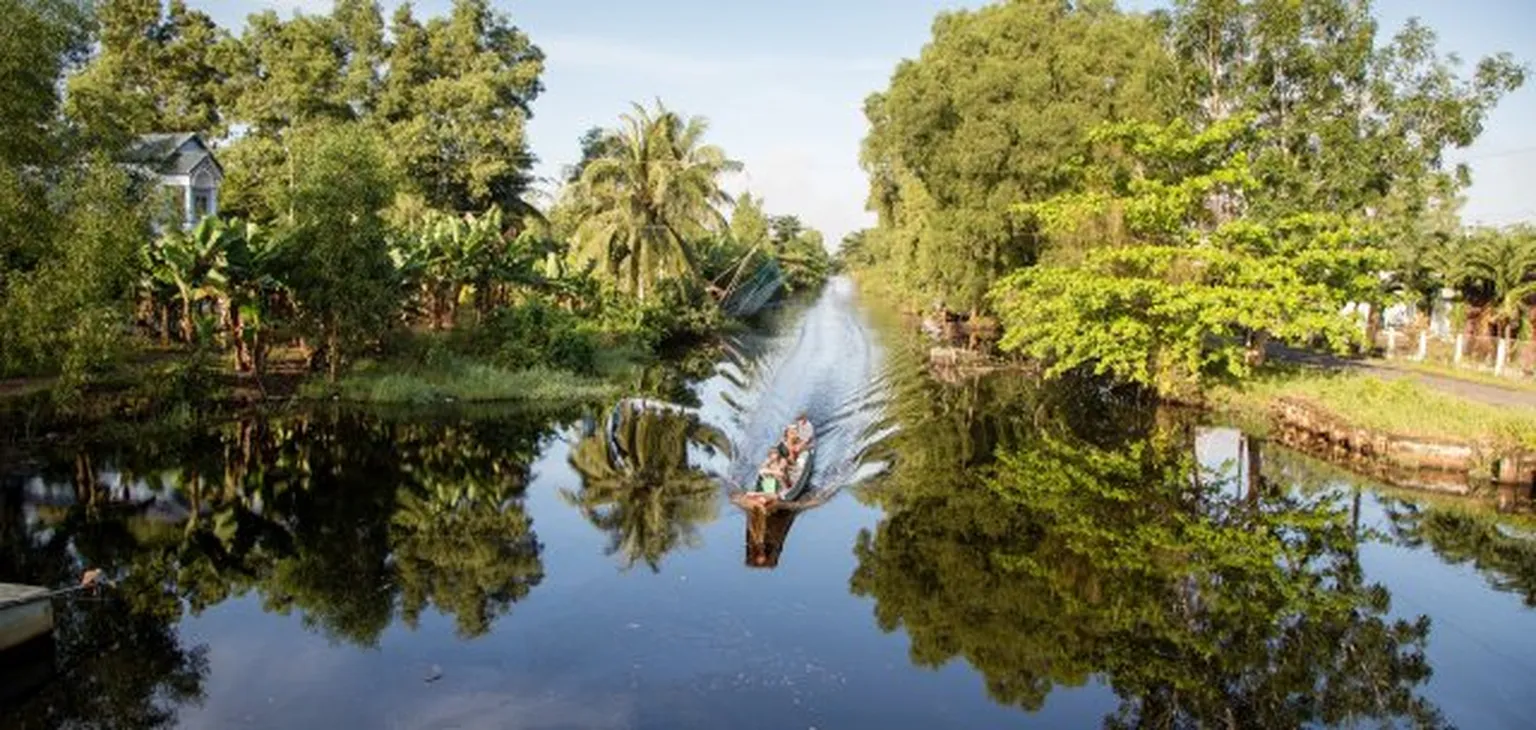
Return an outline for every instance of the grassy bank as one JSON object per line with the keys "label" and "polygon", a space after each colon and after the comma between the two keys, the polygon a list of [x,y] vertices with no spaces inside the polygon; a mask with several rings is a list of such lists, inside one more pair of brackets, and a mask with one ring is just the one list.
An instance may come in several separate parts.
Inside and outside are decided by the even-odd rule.
{"label": "grassy bank", "polygon": [[456,361],[433,367],[415,367],[403,370],[382,366],[361,367],[335,383],[309,382],[301,390],[301,396],[307,399],[339,398],[351,402],[391,404],[425,404],[449,402],[512,402],[536,405],[559,405],[605,399],[617,394],[616,385],[601,378],[545,368],[508,370],[484,363]]}
{"label": "grassy bank", "polygon": [[1515,405],[1497,406],[1463,399],[1408,380],[1387,381],[1369,375],[1311,370],[1291,370],[1267,374],[1241,385],[1219,388],[1211,395],[1216,407],[1250,418],[1263,418],[1271,404],[1283,398],[1301,399],[1353,425],[1403,436],[1470,442],[1501,443],[1536,448],[1536,409]]}

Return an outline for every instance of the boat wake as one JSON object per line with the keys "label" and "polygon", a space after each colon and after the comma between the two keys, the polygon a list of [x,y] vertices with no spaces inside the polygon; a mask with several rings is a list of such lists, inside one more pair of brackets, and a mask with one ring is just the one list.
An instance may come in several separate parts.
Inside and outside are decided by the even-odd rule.
{"label": "boat wake", "polygon": [[735,489],[751,481],[762,459],[778,441],[785,426],[804,412],[816,428],[816,465],[809,491],[799,502],[806,506],[818,505],[841,490],[876,475],[885,467],[882,461],[870,457],[872,446],[888,434],[880,425],[886,393],[881,376],[882,350],[874,331],[857,304],[855,289],[849,279],[833,278],[813,304],[777,311],[765,332],[737,336],[727,343],[726,356],[714,376],[697,385],[700,418],[725,434],[733,446],[727,461],[716,468]]}

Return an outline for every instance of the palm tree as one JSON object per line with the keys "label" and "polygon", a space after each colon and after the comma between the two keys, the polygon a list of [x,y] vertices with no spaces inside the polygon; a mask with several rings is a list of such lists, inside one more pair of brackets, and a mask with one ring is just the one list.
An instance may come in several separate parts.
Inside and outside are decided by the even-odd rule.
{"label": "palm tree", "polygon": [[1487,296],[1491,303],[1495,323],[1500,329],[1500,336],[1507,339],[1515,336],[1525,308],[1525,301],[1536,293],[1536,236],[1531,231],[1521,228],[1497,232],[1487,232],[1477,235],[1465,251],[1457,278],[1465,284],[1469,284]]}
{"label": "palm tree", "polygon": [[718,487],[711,475],[689,463],[688,448],[691,443],[712,451],[729,451],[729,444],[724,435],[691,417],[621,404],[607,423],[576,445],[569,460],[583,480],[579,491],[561,490],[566,501],[580,509],[589,522],[610,535],[609,554],[622,554],[627,569],[643,561],[655,572],[668,551],[697,543],[697,526],[716,517]]}
{"label": "palm tree", "polygon": [[667,276],[690,276],[698,273],[691,242],[711,230],[725,230],[728,225],[718,206],[730,203],[730,196],[720,188],[720,175],[741,170],[741,163],[728,159],[718,146],[701,144],[708,124],[700,117],[683,118],[658,103],[654,111],[635,104],[633,113],[624,115],[613,145],[586,166],[573,191],[579,220],[576,232],[577,255],[600,263],[598,270],[643,300],[659,278]]}

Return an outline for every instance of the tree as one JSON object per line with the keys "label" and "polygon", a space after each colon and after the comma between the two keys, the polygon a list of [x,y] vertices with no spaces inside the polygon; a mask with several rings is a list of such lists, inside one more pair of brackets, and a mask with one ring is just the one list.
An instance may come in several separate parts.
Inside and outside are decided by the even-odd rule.
{"label": "tree", "polygon": [[47,193],[54,173],[69,154],[58,118],[60,109],[59,80],[66,70],[81,59],[86,49],[88,14],[82,4],[66,0],[2,0],[0,14],[6,18],[7,32],[0,34],[0,297],[4,296],[15,273],[31,270],[45,258],[54,238],[56,215],[48,206]]}
{"label": "tree", "polygon": [[617,150],[588,164],[574,192],[577,219],[576,256],[598,263],[598,270],[627,291],[644,300],[663,277],[693,277],[697,272],[692,242],[711,232],[728,228],[719,207],[731,201],[720,185],[720,176],[741,169],[740,163],[728,159],[720,148],[701,142],[708,126],[702,118],[684,118],[658,104],[653,111],[636,104],[632,113],[623,116],[623,128],[616,133],[623,142]]}
{"label": "tree", "polygon": [[1526,313],[1526,303],[1536,292],[1536,232],[1525,226],[1504,231],[1482,231],[1471,237],[1461,255],[1457,278],[1491,305],[1493,321],[1501,338],[1515,338]]}
{"label": "tree", "polygon": [[137,272],[134,266],[141,241],[150,234],[145,213],[130,194],[133,186],[125,171],[100,155],[84,159],[81,168],[63,173],[51,194],[63,213],[51,226],[52,239],[42,249],[43,257],[33,269],[8,273],[0,291],[0,339],[6,343],[0,350],[0,373],[62,373],[66,386],[82,384],[92,374],[104,370],[119,354],[124,338],[123,325],[128,319]]}
{"label": "tree", "polygon": [[542,89],[543,52],[485,0],[456,0],[448,18],[432,18],[424,27],[413,18],[409,3],[399,7],[392,21],[393,43],[379,105],[392,162],[403,175],[409,190],[424,197],[433,208],[458,212],[477,211],[496,205],[520,215],[531,210],[523,198],[531,181],[530,170],[534,160],[526,141],[526,125],[533,101]]}
{"label": "tree", "polygon": [[1161,119],[1167,114],[1160,85],[1171,69],[1154,23],[1146,16],[1119,12],[1111,2],[1062,3],[1051,0],[1018,0],[976,10],[942,13],[934,23],[932,38],[917,60],[900,63],[888,89],[865,102],[871,129],[864,143],[863,162],[871,177],[871,206],[880,218],[871,242],[909,295],[937,298],[958,309],[980,309],[991,284],[1011,269],[1037,261],[1041,251],[1035,232],[1007,213],[1014,202],[1042,200],[1067,190],[1063,170],[1082,149],[1081,131],[1103,122],[1130,118]]}
{"label": "tree", "polygon": [[994,294],[1006,332],[1001,347],[1022,352],[1047,363],[1053,376],[1079,368],[1156,389],[1162,395],[1193,395],[1207,376],[1240,377],[1261,361],[1270,337],[1302,346],[1321,340],[1343,350],[1359,337],[1358,329],[1341,313],[1345,304],[1371,295],[1378,285],[1373,275],[1385,263],[1367,228],[1341,217],[1308,214],[1269,221],[1249,213],[1244,201],[1260,188],[1248,163],[1257,134],[1247,118],[1233,118],[1196,133],[1184,123],[1111,125],[1089,135],[1106,150],[1086,169],[1087,191],[1020,208],[1046,232],[1071,235],[1084,227],[1119,230],[1124,241],[1091,249],[1079,265],[1026,267],[998,284]]}
{"label": "tree", "polygon": [[201,11],[188,9],[184,0],[172,0],[163,12],[161,0],[109,0],[98,4],[97,15],[100,25],[100,49],[81,73],[69,79],[69,112],[103,144],[118,148],[133,135],[162,132],[197,132],[211,138],[224,135],[228,124],[220,98],[229,79],[225,66],[234,49],[232,38]]}
{"label": "tree", "polygon": [[298,256],[291,284],[302,329],[324,343],[330,378],[334,381],[344,357],[362,347],[388,327],[399,304],[396,298],[395,270],[389,254],[381,212],[393,198],[395,188],[385,169],[380,140],[366,129],[355,125],[324,125],[296,131],[293,137],[294,186],[279,207],[293,211],[284,230]]}
{"label": "tree", "polygon": [[577,163],[565,169],[565,184],[574,185],[580,180],[586,168],[592,161],[619,152],[622,140],[610,130],[599,127],[591,127],[579,139],[580,157]]}

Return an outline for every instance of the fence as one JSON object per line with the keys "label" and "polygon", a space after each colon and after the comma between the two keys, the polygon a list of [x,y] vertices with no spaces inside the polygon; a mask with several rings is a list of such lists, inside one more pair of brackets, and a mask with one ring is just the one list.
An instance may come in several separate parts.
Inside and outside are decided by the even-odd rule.
{"label": "fence", "polygon": [[1536,342],[1530,341],[1461,334],[1447,337],[1437,335],[1424,327],[1407,327],[1382,330],[1376,337],[1375,346],[1389,359],[1407,360],[1448,368],[1483,372],[1499,376],[1515,378],[1536,376]]}

